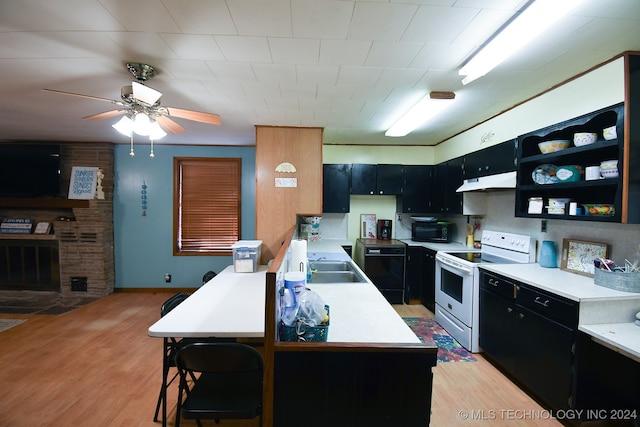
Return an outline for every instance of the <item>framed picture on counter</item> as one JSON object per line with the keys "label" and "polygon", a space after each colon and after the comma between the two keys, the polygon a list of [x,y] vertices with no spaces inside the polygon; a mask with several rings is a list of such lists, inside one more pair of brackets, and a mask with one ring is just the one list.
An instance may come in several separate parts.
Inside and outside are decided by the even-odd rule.
{"label": "framed picture on counter", "polygon": [[594,277],[594,260],[600,258],[607,258],[608,255],[609,245],[605,243],[583,241],[571,239],[563,239],[561,258],[561,270],[565,270],[574,273],[590,277]]}
{"label": "framed picture on counter", "polygon": [[360,219],[361,228],[360,237],[363,238],[370,238],[374,239],[378,237],[376,237],[376,214],[360,214],[361,221]]}

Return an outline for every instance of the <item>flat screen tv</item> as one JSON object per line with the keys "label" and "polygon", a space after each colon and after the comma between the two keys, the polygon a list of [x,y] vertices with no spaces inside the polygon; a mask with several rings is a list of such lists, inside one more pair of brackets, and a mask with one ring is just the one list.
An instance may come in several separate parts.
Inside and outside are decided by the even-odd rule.
{"label": "flat screen tv", "polygon": [[12,144],[0,144],[0,198],[23,198],[60,197],[60,145],[50,144],[10,143]]}

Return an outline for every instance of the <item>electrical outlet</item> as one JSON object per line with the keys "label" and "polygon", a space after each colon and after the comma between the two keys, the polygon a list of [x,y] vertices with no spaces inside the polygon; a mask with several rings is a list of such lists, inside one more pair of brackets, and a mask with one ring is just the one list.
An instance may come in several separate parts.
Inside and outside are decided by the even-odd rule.
{"label": "electrical outlet", "polygon": [[396,221],[400,222],[401,220],[402,222],[402,215],[401,213],[397,213],[396,217]]}
{"label": "electrical outlet", "polygon": [[167,273],[165,275],[165,281],[166,283],[170,283],[171,281],[171,274]]}
{"label": "electrical outlet", "polygon": [[547,221],[545,220],[541,220],[541,232],[547,232]]}

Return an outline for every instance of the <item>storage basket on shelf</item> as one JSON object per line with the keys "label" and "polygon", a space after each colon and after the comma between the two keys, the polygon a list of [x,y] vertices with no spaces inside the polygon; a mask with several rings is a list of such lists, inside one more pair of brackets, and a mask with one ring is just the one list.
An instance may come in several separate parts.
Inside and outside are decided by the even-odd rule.
{"label": "storage basket on shelf", "polygon": [[611,272],[598,268],[594,268],[594,284],[620,291],[640,293],[640,272],[630,272],[628,273],[616,271]]}
{"label": "storage basket on shelf", "polygon": [[[311,326],[305,323],[303,319],[297,319],[296,324],[292,326],[288,326],[281,322],[280,324],[279,333],[280,341],[291,342],[326,342],[327,340],[330,321],[315,326]],[[324,305],[328,315],[329,315],[329,305]]]}

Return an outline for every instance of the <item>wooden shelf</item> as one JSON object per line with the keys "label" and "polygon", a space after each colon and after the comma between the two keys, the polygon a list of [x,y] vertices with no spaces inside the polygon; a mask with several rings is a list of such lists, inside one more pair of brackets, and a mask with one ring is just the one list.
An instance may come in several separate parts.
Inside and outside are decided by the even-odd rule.
{"label": "wooden shelf", "polygon": [[57,240],[56,234],[22,234],[4,233],[0,233],[0,240]]}
{"label": "wooden shelf", "polygon": [[0,207],[9,208],[28,208],[39,209],[82,208],[90,208],[90,200],[57,199],[35,198],[0,198]]}

